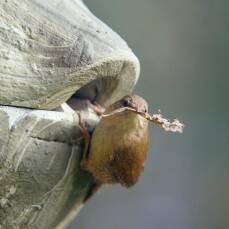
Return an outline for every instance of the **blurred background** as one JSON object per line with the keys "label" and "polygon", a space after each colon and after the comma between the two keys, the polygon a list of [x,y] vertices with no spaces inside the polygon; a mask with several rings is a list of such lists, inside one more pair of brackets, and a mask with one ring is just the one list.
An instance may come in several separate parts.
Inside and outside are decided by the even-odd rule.
{"label": "blurred background", "polygon": [[122,36],[140,59],[141,65],[141,76],[134,92],[144,97],[150,103],[150,112],[156,112],[159,108],[165,116],[172,118],[177,117],[184,122],[186,126],[184,134],[170,134],[155,126],[150,127],[151,141],[148,159],[146,163],[145,170],[138,184],[129,190],[116,186],[105,188],[88,203],[67,229],[141,229],[229,229],[229,94],[229,0],[140,0],[84,0],[92,12]]}

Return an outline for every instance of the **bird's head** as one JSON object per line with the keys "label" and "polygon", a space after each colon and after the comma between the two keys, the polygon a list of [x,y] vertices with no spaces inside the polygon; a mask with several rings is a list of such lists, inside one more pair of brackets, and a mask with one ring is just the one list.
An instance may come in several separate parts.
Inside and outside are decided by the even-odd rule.
{"label": "bird's head", "polygon": [[121,108],[130,108],[138,112],[143,113],[147,113],[148,111],[148,105],[146,101],[141,97],[137,95],[126,95],[121,99],[111,105],[106,109],[106,113],[112,112]]}

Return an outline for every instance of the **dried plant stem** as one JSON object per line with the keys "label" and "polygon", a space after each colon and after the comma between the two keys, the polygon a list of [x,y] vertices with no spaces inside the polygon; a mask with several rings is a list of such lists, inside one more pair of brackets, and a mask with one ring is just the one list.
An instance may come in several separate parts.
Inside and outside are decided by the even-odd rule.
{"label": "dried plant stem", "polygon": [[138,114],[142,116],[148,120],[148,121],[152,122],[157,125],[161,126],[165,131],[176,132],[182,133],[183,132],[184,124],[182,123],[177,119],[174,119],[171,123],[168,119],[162,118],[164,117],[160,114],[155,114],[151,115],[147,113],[140,112],[128,107],[125,107],[118,109],[109,113],[106,113],[101,116],[105,117],[119,113],[125,111],[130,111]]}

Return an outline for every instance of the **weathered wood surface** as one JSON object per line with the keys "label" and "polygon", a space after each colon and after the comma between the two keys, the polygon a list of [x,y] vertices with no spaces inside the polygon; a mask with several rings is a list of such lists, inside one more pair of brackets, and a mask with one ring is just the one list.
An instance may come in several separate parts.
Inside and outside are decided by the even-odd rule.
{"label": "weathered wood surface", "polygon": [[[104,96],[104,91],[114,100],[120,97],[124,91],[126,95],[133,88],[139,73],[139,64],[137,59],[128,47],[126,43],[113,31],[90,12],[80,0],[12,0],[8,1],[0,0],[0,104],[4,104],[43,109],[51,109],[57,107],[66,100],[78,89],[92,80],[100,78],[107,79],[110,83],[105,85],[101,84],[98,89],[101,96]],[[113,79],[116,80],[115,91],[110,84]]]}
{"label": "weathered wood surface", "polygon": [[[82,206],[82,202],[92,182],[93,178],[87,173],[81,170],[79,164],[83,148],[82,134],[78,126],[78,121],[73,119],[72,115],[62,112],[46,111],[59,106],[71,96],[77,90],[93,80],[95,80],[97,91],[96,100],[102,104],[107,105],[123,96],[131,91],[137,80],[139,73],[139,64],[137,59],[125,42],[113,31],[93,15],[80,0],[0,0],[0,105],[0,133],[0,229],[26,229],[30,228],[44,229],[62,227],[73,217]],[[91,109],[86,109],[83,116],[95,125],[98,121]],[[38,108],[47,110],[33,110],[18,107]],[[91,88],[87,88],[85,92],[90,94]]]}
{"label": "weathered wood surface", "polygon": [[[82,171],[79,166],[80,159],[83,148],[83,141],[80,130],[77,125],[77,120],[70,115],[62,112],[46,111],[34,111],[23,109],[8,107],[0,107],[0,122],[1,126],[0,131],[0,227],[5,229],[10,228],[53,228],[66,217],[67,213],[71,210],[76,211],[81,207],[83,198],[84,198],[92,181],[92,177],[87,173]],[[96,121],[96,117],[91,114],[89,118]]]}

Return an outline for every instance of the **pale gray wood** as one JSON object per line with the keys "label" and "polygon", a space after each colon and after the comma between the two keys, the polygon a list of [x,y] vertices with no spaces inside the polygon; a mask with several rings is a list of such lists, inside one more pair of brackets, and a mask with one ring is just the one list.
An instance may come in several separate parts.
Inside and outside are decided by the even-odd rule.
{"label": "pale gray wood", "polygon": [[[77,118],[63,112],[31,110],[11,107],[0,107],[0,141],[1,145],[0,160],[0,228],[52,228],[64,220],[70,211],[73,215],[82,207],[82,202],[92,182],[92,177],[87,173],[81,170],[79,164],[82,151],[83,141]],[[89,116],[82,116],[86,120],[94,120],[96,124],[98,120],[92,112],[88,112]]]}
{"label": "pale gray wood", "polygon": [[[78,120],[70,114],[48,110],[58,107],[79,89],[85,88],[78,94],[83,97],[88,96],[91,100],[95,99],[103,105],[107,105],[125,95],[130,93],[138,78],[139,72],[139,62],[127,45],[115,32],[94,16],[80,0],[0,0],[0,104],[4,105],[0,107],[0,229],[8,229],[31,228],[35,229],[62,228],[73,218],[83,205],[83,200],[93,182],[93,178],[87,173],[80,169],[80,159],[84,149],[82,134],[78,126]],[[98,121],[98,117],[87,107],[81,116],[90,122],[92,130]],[[46,110],[32,110],[19,107],[25,107]],[[89,86],[83,87],[91,81],[95,82]],[[95,98],[94,84],[97,88]]]}
{"label": "pale gray wood", "polygon": [[109,96],[113,93],[112,100],[119,98],[123,94],[129,93],[133,87],[139,75],[139,62],[123,40],[112,30],[92,14],[80,0],[12,0],[8,1],[0,0],[0,64],[0,104],[4,104],[45,109],[51,109],[58,106],[69,98],[76,90],[92,80],[100,78],[107,79],[111,82],[115,80],[116,84],[115,86],[116,90],[111,90],[112,86],[101,84],[99,90],[104,96],[104,92]]}

